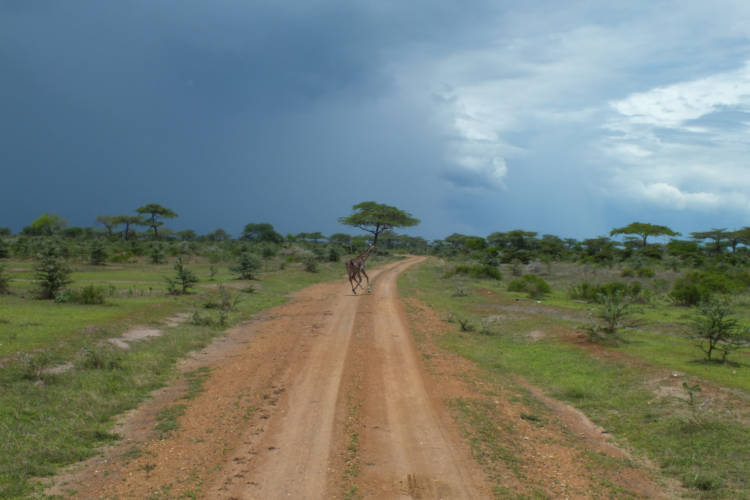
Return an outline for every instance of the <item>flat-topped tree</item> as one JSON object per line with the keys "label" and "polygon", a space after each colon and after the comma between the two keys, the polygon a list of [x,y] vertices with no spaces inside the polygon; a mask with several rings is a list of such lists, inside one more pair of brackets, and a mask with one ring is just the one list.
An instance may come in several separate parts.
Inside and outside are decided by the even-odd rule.
{"label": "flat-topped tree", "polygon": [[610,232],[610,236],[619,234],[632,235],[640,236],[642,247],[647,246],[647,237],[652,236],[677,236],[681,234],[674,231],[666,226],[650,224],[650,223],[634,222],[621,228],[615,228]]}
{"label": "flat-topped tree", "polygon": [[131,233],[130,228],[132,226],[147,225],[147,222],[140,216],[136,216],[123,215],[111,217],[115,225],[124,225],[123,235],[123,239],[128,240]]}
{"label": "flat-topped tree", "polygon": [[722,241],[726,240],[730,240],[731,233],[727,232],[726,228],[713,228],[709,231],[701,232],[691,232],[691,237],[697,240],[702,240],[709,239],[713,240],[713,246],[712,251],[717,254],[721,253],[724,247],[730,245],[729,241],[723,244]]}
{"label": "flat-topped tree", "polygon": [[420,221],[406,212],[391,206],[369,201],[352,206],[355,213],[347,217],[338,218],[341,224],[357,227],[374,235],[373,242],[365,251],[345,263],[349,280],[354,294],[356,294],[356,289],[361,286],[363,274],[367,280],[368,289],[369,291],[369,278],[366,273],[365,268],[366,262],[372,252],[376,247],[378,236],[395,227],[408,227],[417,225]]}
{"label": "flat-topped tree", "polygon": [[729,245],[731,246],[733,255],[736,251],[737,244],[750,245],[750,227],[743,227],[743,228],[732,232],[728,234],[729,241]]}
{"label": "flat-topped tree", "polygon": [[395,207],[370,201],[357,204],[352,207],[355,212],[347,217],[339,218],[339,222],[343,224],[359,228],[374,235],[373,245],[377,244],[378,236],[387,230],[398,227],[410,227],[419,224],[419,219],[414,218],[410,214]]}
{"label": "flat-topped tree", "polygon": [[179,215],[173,211],[158,204],[152,203],[138,208],[135,212],[148,217],[145,224],[152,228],[154,232],[154,239],[158,239],[158,232],[157,228],[163,224],[163,221],[159,220],[161,218],[174,218]]}

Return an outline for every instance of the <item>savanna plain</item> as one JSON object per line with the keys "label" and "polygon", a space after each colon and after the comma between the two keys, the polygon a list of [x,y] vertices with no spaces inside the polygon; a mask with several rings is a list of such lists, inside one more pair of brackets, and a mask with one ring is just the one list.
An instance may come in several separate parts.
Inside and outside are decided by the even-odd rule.
{"label": "savanna plain", "polygon": [[0,247],[0,498],[281,498],[515,498],[750,498],[750,278],[747,249],[678,240],[666,244],[598,239],[576,242],[516,230],[485,238],[457,235],[435,242],[385,233],[368,263],[370,285],[353,294],[342,263],[368,248],[364,238],[311,234],[265,239],[253,233],[246,238],[145,233],[128,240],[103,234],[1,235]]}

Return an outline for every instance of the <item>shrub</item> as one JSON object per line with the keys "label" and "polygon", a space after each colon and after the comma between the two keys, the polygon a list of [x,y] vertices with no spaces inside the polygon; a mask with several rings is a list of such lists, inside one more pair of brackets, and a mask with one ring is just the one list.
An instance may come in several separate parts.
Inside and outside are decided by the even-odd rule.
{"label": "shrub", "polygon": [[303,266],[305,271],[313,273],[318,272],[318,263],[317,258],[313,255],[308,255],[303,258]]}
{"label": "shrub", "polygon": [[630,268],[623,268],[620,274],[621,277],[634,277],[636,273],[634,269]]}
{"label": "shrub", "polygon": [[174,279],[165,278],[168,284],[168,293],[175,295],[187,294],[190,287],[199,281],[198,279],[192,271],[184,267],[182,256],[178,256],[174,268],[176,272]]}
{"label": "shrub", "polygon": [[151,263],[155,264],[159,264],[165,262],[165,252],[161,244],[156,243],[151,248],[150,257]]}
{"label": "shrub", "polygon": [[99,239],[95,239],[91,244],[89,251],[89,262],[93,265],[102,265],[106,262],[108,255],[103,243]]}
{"label": "shrub", "polygon": [[34,268],[37,281],[38,292],[38,296],[43,299],[54,299],[63,287],[71,282],[69,277],[71,270],[65,259],[61,255],[60,249],[54,245],[45,249],[38,255],[39,261]]}
{"label": "shrub", "polygon": [[338,262],[340,259],[340,251],[334,246],[330,246],[329,248],[328,257],[328,261],[331,262]]}
{"label": "shrub", "polygon": [[636,271],[637,276],[641,278],[652,278],[656,275],[655,274],[652,268],[641,268]]}
{"label": "shrub", "polygon": [[725,362],[729,353],[742,347],[750,340],[748,329],[740,329],[739,322],[733,317],[728,301],[714,300],[701,303],[698,316],[694,319],[692,327],[692,337],[698,341],[696,345],[705,355],[706,361],[711,361],[714,352],[719,351],[722,355],[720,362]]}
{"label": "shrub", "polygon": [[621,290],[612,290],[599,295],[600,299],[598,309],[593,313],[596,320],[593,324],[584,327],[589,339],[593,341],[597,341],[609,339],[615,339],[620,329],[626,326],[632,326],[632,322],[629,317],[631,312],[630,309],[630,304],[625,295]]}
{"label": "shrub", "polygon": [[568,294],[571,299],[578,300],[583,300],[590,303],[596,303],[601,304],[606,300],[606,296],[617,293],[621,294],[624,298],[632,302],[642,302],[647,300],[642,286],[639,282],[625,283],[615,281],[599,285],[584,282],[573,286],[568,290]]}
{"label": "shrub", "polygon": [[750,284],[750,275],[746,272],[737,272],[730,274],[721,271],[714,270],[710,271],[693,271],[680,278],[674,283],[670,298],[680,305],[695,306],[702,302],[710,301],[715,294],[727,294],[740,292],[746,290]]}
{"label": "shrub", "polygon": [[526,292],[530,298],[537,299],[551,292],[551,288],[547,282],[541,278],[537,276],[529,274],[510,282],[508,286],[508,291],[521,292]]}
{"label": "shrub", "polygon": [[9,256],[9,246],[6,242],[1,236],[0,239],[0,258],[8,258]]}
{"label": "shrub", "polygon": [[10,293],[9,290],[10,277],[8,275],[5,270],[5,265],[0,262],[0,295],[6,294]]}
{"label": "shrub", "polygon": [[74,303],[88,305],[100,305],[105,303],[107,291],[104,287],[98,287],[93,285],[89,285],[82,288],[64,291],[58,294],[55,298],[55,302],[66,303]]}
{"label": "shrub", "polygon": [[121,368],[122,364],[122,356],[112,348],[104,346],[98,346],[96,347],[86,347],[82,349],[78,366],[84,369],[112,370]]}
{"label": "shrub", "polygon": [[454,268],[452,275],[459,274],[467,275],[473,278],[480,279],[491,279],[500,280],[502,279],[502,275],[499,269],[493,265],[475,265],[471,266],[467,265],[459,265]]}
{"label": "shrub", "polygon": [[255,279],[255,272],[260,269],[262,262],[260,258],[256,255],[247,251],[243,251],[239,258],[238,265],[230,267],[230,271],[238,275],[238,279],[249,280]]}

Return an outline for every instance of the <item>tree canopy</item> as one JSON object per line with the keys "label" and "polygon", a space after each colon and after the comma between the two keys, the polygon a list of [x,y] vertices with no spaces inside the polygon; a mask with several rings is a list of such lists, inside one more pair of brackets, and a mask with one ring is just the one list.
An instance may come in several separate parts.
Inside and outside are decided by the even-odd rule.
{"label": "tree canopy", "polygon": [[419,224],[420,220],[415,218],[409,213],[392,206],[377,203],[373,201],[366,201],[353,206],[354,213],[346,217],[339,218],[339,222],[343,224],[359,228],[374,235],[373,245],[377,244],[378,236],[385,231],[397,227],[410,227]]}
{"label": "tree canopy", "polygon": [[67,226],[67,221],[55,214],[48,213],[44,213],[32,222],[31,225],[24,228],[23,232],[27,234],[38,235],[46,235],[48,236],[60,232],[63,228]]}
{"label": "tree canopy", "polygon": [[155,203],[151,203],[140,207],[136,209],[136,212],[142,215],[148,215],[149,217],[146,221],[146,225],[150,226],[154,232],[154,238],[158,238],[158,233],[157,228],[164,223],[158,219],[163,218],[174,218],[178,216],[178,214],[170,209]]}
{"label": "tree canopy", "polygon": [[642,247],[647,246],[647,236],[677,236],[681,234],[674,231],[666,226],[650,224],[649,223],[634,222],[624,227],[614,229],[610,232],[610,236],[619,234],[632,235],[638,235],[641,239]]}
{"label": "tree canopy", "polygon": [[261,242],[280,243],[284,241],[284,237],[280,233],[276,232],[273,226],[269,223],[250,223],[245,226],[243,232],[242,239],[254,242]]}

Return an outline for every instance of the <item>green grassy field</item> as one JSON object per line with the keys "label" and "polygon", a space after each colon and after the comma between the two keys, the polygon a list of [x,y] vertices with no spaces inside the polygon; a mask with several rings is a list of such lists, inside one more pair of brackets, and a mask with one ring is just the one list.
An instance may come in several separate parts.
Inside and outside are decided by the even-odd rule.
{"label": "green grassy field", "polygon": [[[34,299],[32,261],[6,261],[12,294],[0,296],[0,440],[0,498],[25,498],[38,495],[41,487],[35,479],[53,474],[62,466],[91,456],[100,445],[119,438],[111,431],[114,416],[138,405],[148,394],[175,377],[175,363],[190,352],[206,345],[225,330],[216,324],[218,313],[205,305],[216,300],[220,283],[240,300],[230,313],[226,326],[248,319],[261,310],[283,303],[291,292],[317,282],[342,279],[345,273],[342,261],[319,263],[317,272],[306,272],[301,263],[290,263],[277,259],[266,260],[257,280],[247,281],[236,280],[225,264],[216,265],[217,274],[210,280],[209,263],[197,257],[186,264],[200,279],[190,295],[167,295],[165,278],[173,275],[172,261],[157,265],[146,263],[74,267],[70,289],[92,284],[106,288],[106,302],[102,305],[83,305]],[[160,327],[164,335],[132,343],[129,350],[116,349],[104,340],[120,335],[134,326]],[[178,313],[190,315],[196,312],[215,324],[199,325],[188,321],[173,327],[165,327],[166,320]],[[53,368],[61,366],[68,368],[58,372]]]}
{"label": "green grassy field", "polygon": [[[500,383],[511,375],[518,375],[543,388],[551,396],[569,403],[582,410],[595,422],[613,434],[622,444],[648,456],[668,474],[680,480],[692,496],[704,498],[750,498],[750,428],[747,417],[750,406],[750,354],[734,352],[732,365],[707,364],[701,361],[701,353],[689,340],[675,335],[684,325],[688,311],[658,301],[640,308],[643,329],[623,332],[624,342],[591,350],[575,334],[576,328],[587,321],[586,310],[593,306],[571,301],[557,285],[549,299],[530,300],[523,294],[506,292],[509,272],[503,281],[447,276],[448,264],[433,259],[405,273],[399,283],[402,294],[424,300],[454,325],[451,332],[441,337],[442,346],[476,362],[484,371],[488,379]],[[696,392],[696,403],[690,406],[687,397],[663,397],[654,391],[660,381],[674,375],[678,391],[683,381],[704,387],[702,392]],[[708,395],[709,386],[718,391],[728,387],[735,396],[730,405]],[[542,338],[532,338],[532,331],[543,332]],[[482,422],[471,412],[471,421]]]}

